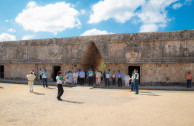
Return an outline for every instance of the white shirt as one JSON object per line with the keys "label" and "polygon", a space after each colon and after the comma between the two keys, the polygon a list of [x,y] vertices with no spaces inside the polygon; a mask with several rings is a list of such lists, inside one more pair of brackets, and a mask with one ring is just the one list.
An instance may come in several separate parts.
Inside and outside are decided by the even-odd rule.
{"label": "white shirt", "polygon": [[78,73],[76,72],[73,73],[73,78],[78,78]]}
{"label": "white shirt", "polygon": [[125,76],[124,80],[127,81],[129,81],[130,78],[129,75],[125,75]]}
{"label": "white shirt", "polygon": [[47,78],[47,72],[43,72],[43,74],[42,78]]}
{"label": "white shirt", "polygon": [[62,84],[62,81],[60,79],[61,77],[60,76],[56,76],[57,84]]}
{"label": "white shirt", "polygon": [[106,74],[106,78],[110,78],[110,74]]}
{"label": "white shirt", "polygon": [[28,81],[34,81],[34,80],[36,76],[33,74],[28,74],[27,77]]}
{"label": "white shirt", "polygon": [[88,71],[88,75],[89,77],[93,77],[93,71]]}

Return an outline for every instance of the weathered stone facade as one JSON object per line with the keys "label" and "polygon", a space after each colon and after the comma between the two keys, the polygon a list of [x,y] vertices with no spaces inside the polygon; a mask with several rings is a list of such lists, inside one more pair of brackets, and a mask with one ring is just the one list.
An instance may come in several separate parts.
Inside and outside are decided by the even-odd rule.
{"label": "weathered stone facade", "polygon": [[120,69],[124,74],[129,72],[129,66],[139,66],[140,70],[140,80],[141,84],[146,84],[150,85],[155,84],[166,84],[185,83],[186,81],[184,77],[187,70],[191,70],[194,74],[194,30],[189,30],[185,31],[156,32],[145,33],[123,34],[100,35],[92,36],[86,36],[52,39],[28,40],[24,40],[8,42],[0,42],[0,65],[4,67],[4,78],[25,78],[26,74],[29,70],[42,68],[46,68],[48,72],[48,78],[52,81],[53,66],[61,66],[61,70],[64,71],[71,70],[75,68],[83,68],[87,70],[92,66],[97,69],[103,60],[106,64],[106,68],[116,71]]}

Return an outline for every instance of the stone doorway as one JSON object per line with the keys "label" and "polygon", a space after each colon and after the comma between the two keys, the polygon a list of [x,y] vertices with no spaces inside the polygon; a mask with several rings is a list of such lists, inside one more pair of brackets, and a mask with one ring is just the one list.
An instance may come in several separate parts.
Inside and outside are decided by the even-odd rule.
{"label": "stone doorway", "polygon": [[0,78],[4,78],[4,65],[0,65]]}
{"label": "stone doorway", "polygon": [[89,42],[85,51],[83,54],[82,58],[81,59],[80,65],[81,67],[79,68],[86,70],[84,71],[88,71],[91,67],[94,71],[98,69],[100,70],[100,67],[103,62],[103,59],[99,51],[94,42],[90,41],[92,42]]}
{"label": "stone doorway", "polygon": [[53,66],[53,75],[52,73],[53,77],[52,75],[54,81],[56,81],[56,77],[58,72],[61,70],[61,66]]}

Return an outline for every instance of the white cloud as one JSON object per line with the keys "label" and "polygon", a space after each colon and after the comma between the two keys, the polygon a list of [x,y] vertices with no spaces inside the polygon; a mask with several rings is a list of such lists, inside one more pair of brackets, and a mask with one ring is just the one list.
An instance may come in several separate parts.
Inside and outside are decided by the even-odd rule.
{"label": "white cloud", "polygon": [[16,30],[11,28],[7,31],[10,32],[16,32]]}
{"label": "white cloud", "polygon": [[176,2],[178,0],[162,0],[158,1],[154,0],[149,0],[151,1],[148,1],[143,5],[141,9],[137,14],[138,17],[143,24],[140,28],[140,32],[149,32],[156,31],[160,28],[165,27],[168,21],[170,21],[170,19],[168,19],[167,14],[166,8],[170,6],[172,4]]}
{"label": "white cloud", "polygon": [[9,22],[9,20],[5,20],[5,22]]}
{"label": "white cloud", "polygon": [[87,11],[82,9],[80,12],[81,14],[85,14],[86,12]]}
{"label": "white cloud", "polygon": [[151,32],[155,32],[158,31],[158,26],[154,24],[145,24],[140,27],[140,32],[149,32],[147,31]]}
{"label": "white cloud", "polygon": [[22,40],[29,40],[34,38],[34,36],[32,35],[24,35],[22,38]]}
{"label": "white cloud", "polygon": [[184,5],[180,3],[177,3],[173,5],[173,9],[178,9],[182,7]]}
{"label": "white cloud", "polygon": [[80,21],[77,16],[78,16],[79,12],[75,9],[71,7],[71,4],[68,4],[64,2],[60,2],[53,4],[48,4],[44,6],[40,6],[38,5],[34,2],[29,2],[25,9],[24,9],[22,13],[18,14],[18,15],[15,19],[16,22],[22,25],[25,30],[31,30],[35,32],[43,31],[44,32],[51,32],[57,34],[57,33],[69,28],[79,27],[81,25]]}
{"label": "white cloud", "polygon": [[135,16],[135,10],[145,2],[145,0],[112,0],[102,0],[104,1],[100,1],[92,6],[92,15],[91,13],[90,18],[88,22],[89,23],[99,23],[99,22],[107,20],[113,18],[111,19],[115,19],[117,22],[122,23],[126,22],[127,20],[131,19],[131,17]]}
{"label": "white cloud", "polygon": [[92,30],[88,30],[81,34],[81,36],[94,35],[98,35],[109,34],[113,34],[115,33],[105,31],[104,29],[103,31],[96,29],[90,29]]}
{"label": "white cloud", "polygon": [[[88,22],[89,23],[98,23],[102,21],[105,21],[109,19],[113,19],[120,23],[124,23],[127,21],[131,20],[132,23],[137,24],[142,23],[142,26],[140,26],[140,32],[146,32],[158,31],[160,27],[161,28],[162,28],[166,27],[168,22],[172,20],[167,17],[168,13],[167,8],[171,5],[172,5],[176,8],[181,7],[180,3],[176,5],[177,1],[180,1],[178,0],[118,0],[102,0],[104,1],[100,1],[92,6],[92,13],[90,14],[90,18]],[[185,0],[185,3],[191,3],[190,0]]]}
{"label": "white cloud", "polygon": [[16,37],[13,35],[11,35],[7,33],[3,33],[1,34],[0,35],[0,41],[11,41],[16,40]]}

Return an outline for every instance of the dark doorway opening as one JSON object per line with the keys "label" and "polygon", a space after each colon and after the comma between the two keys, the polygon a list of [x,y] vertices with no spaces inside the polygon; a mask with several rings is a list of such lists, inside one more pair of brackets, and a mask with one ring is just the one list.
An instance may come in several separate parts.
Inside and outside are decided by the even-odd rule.
{"label": "dark doorway opening", "polygon": [[2,65],[0,65],[0,78],[4,78],[4,66]]}
{"label": "dark doorway opening", "polygon": [[137,69],[139,74],[139,85],[140,83],[140,66],[129,66],[128,68],[128,72],[130,76],[131,77],[134,70],[135,69]]}
{"label": "dark doorway opening", "polygon": [[61,71],[61,66],[54,66],[53,69],[53,80],[56,81],[56,77],[58,72]]}
{"label": "dark doorway opening", "polygon": [[89,42],[85,51],[82,56],[80,64],[81,65],[81,69],[85,69],[83,70],[88,71],[91,67],[94,71],[98,69],[99,71],[102,63],[103,63],[103,59],[99,51],[94,42],[90,41],[92,42]]}

